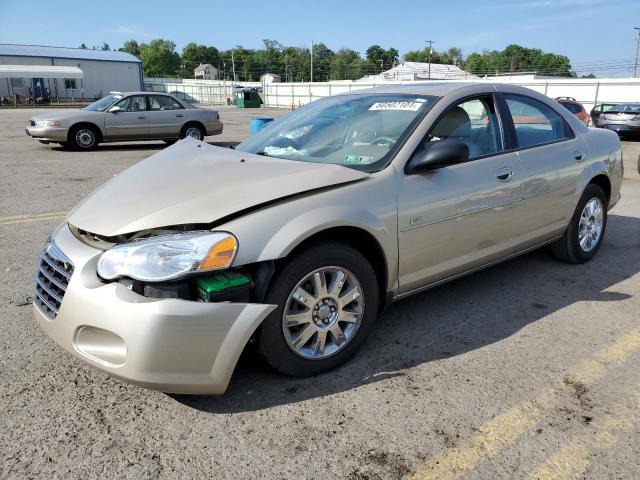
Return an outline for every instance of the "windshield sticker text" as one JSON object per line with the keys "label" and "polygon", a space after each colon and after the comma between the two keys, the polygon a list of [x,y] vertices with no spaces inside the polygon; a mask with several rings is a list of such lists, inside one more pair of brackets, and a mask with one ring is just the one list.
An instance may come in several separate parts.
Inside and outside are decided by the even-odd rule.
{"label": "windshield sticker text", "polygon": [[377,102],[372,105],[369,109],[371,111],[394,110],[397,111],[418,111],[422,105],[421,103],[417,102]]}

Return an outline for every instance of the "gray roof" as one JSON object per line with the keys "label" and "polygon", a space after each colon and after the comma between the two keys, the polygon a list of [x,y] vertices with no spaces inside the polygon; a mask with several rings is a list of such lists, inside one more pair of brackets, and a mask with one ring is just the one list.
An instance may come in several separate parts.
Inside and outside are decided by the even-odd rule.
{"label": "gray roof", "polygon": [[138,58],[128,53],[124,52],[61,47],[29,45],[5,44],[0,44],[0,56],[17,56],[66,58],[71,59],[108,61],[129,62],[142,63]]}

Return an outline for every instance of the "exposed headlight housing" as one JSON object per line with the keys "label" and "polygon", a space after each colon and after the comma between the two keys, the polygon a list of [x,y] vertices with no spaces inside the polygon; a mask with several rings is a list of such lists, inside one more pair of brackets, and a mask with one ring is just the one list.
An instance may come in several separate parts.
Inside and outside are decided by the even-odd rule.
{"label": "exposed headlight housing", "polygon": [[62,121],[60,120],[37,120],[35,123],[37,127],[58,127],[62,125]]}
{"label": "exposed headlight housing", "polygon": [[100,257],[97,268],[98,274],[107,281],[122,277],[127,277],[141,281],[158,282],[177,279],[193,273],[224,269],[232,265],[238,249],[238,242],[234,235],[227,232],[200,231],[159,236],[117,245],[106,251]]}

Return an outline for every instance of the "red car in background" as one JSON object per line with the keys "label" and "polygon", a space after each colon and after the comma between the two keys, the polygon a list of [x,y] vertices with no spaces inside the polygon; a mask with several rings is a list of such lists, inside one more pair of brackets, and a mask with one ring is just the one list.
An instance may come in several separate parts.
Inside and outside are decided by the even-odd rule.
{"label": "red car in background", "polygon": [[590,118],[590,116],[585,109],[583,105],[575,100],[575,98],[569,97],[558,97],[554,100],[559,103],[569,110],[572,113],[582,122],[586,125],[588,125]]}

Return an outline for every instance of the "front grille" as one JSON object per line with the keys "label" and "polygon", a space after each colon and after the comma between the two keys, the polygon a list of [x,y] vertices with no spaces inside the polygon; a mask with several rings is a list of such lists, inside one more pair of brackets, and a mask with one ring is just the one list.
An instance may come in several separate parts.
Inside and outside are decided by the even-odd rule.
{"label": "front grille", "polygon": [[50,241],[45,250],[39,257],[36,275],[36,281],[33,299],[35,305],[51,319],[55,318],[58,312],[74,268],[71,262],[59,249],[52,240]]}

